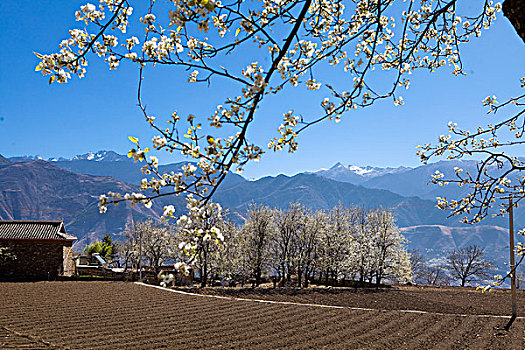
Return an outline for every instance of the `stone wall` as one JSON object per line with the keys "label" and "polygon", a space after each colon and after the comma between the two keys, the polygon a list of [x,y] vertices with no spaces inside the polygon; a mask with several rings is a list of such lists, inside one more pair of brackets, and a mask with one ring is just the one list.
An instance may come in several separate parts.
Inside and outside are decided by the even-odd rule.
{"label": "stone wall", "polygon": [[71,244],[67,245],[63,245],[63,276],[69,277],[74,275],[76,270],[75,267],[75,263],[73,259],[73,249]]}
{"label": "stone wall", "polygon": [[108,268],[105,268],[101,266],[79,265],[76,269],[78,276],[82,278],[99,277],[104,279],[121,280],[126,280],[130,274],[122,272],[115,272]]}
{"label": "stone wall", "polygon": [[72,242],[64,241],[0,241],[0,245],[10,247],[11,252],[16,256],[16,259],[4,261],[0,264],[0,278],[17,279],[26,279],[53,280],[60,276],[69,276],[73,275],[75,271],[74,264],[72,260]]}

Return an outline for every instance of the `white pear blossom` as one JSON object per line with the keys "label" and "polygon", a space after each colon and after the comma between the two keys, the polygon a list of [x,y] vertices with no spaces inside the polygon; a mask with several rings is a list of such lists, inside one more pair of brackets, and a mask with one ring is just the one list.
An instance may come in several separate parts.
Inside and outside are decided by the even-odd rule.
{"label": "white pear blossom", "polygon": [[169,206],[165,206],[163,210],[163,216],[164,218],[168,218],[173,217],[174,212],[175,214],[175,209],[173,205],[167,205]]}
{"label": "white pear blossom", "polygon": [[[396,89],[410,86],[410,77],[420,71],[446,70],[455,75],[464,74],[461,52],[463,46],[492,25],[502,7],[500,3],[480,2],[481,6],[457,7],[454,1],[393,1],[389,2],[328,0],[240,2],[233,4],[210,0],[202,1],[169,0],[164,6],[155,1],[135,18],[129,1],[101,0],[98,4],[84,3],[74,14],[79,26],[66,32],[55,52],[45,54],[35,53],[39,61],[35,69],[53,83],[65,83],[74,77],[82,78],[87,74],[88,60],[104,60],[112,71],[125,66],[134,67],[140,75],[137,88],[139,110],[156,135],[152,140],[153,148],[191,160],[178,171],[161,172],[158,158],[147,158],[148,148],[140,146],[137,138],[130,138],[135,145],[127,155],[136,162],[143,162],[142,172],[147,178],[140,183],[142,193],[102,195],[99,199],[100,212],[105,212],[109,204],[117,204],[124,200],[149,206],[160,196],[187,194],[188,220],[181,221],[181,227],[194,245],[209,234],[210,242],[221,241],[221,232],[212,231],[211,217],[221,216],[221,209],[211,204],[212,197],[229,172],[242,170],[250,162],[259,160],[265,152],[261,146],[250,141],[249,135],[259,135],[256,121],[263,119],[274,125],[274,134],[267,136],[267,149],[294,152],[298,149],[301,132],[324,121],[340,121],[343,114],[371,106],[383,99],[389,99],[399,106],[405,104]],[[443,137],[438,148],[425,145],[418,150],[422,159],[452,153],[451,158],[469,147],[484,150],[517,143],[523,134],[519,121],[515,119],[506,121],[515,143],[504,143],[494,136],[500,126],[492,125],[469,135],[455,126],[449,129],[458,139]],[[150,71],[162,67],[171,78],[194,83],[196,93],[195,103],[219,108],[198,108],[199,112],[191,111],[165,113],[165,106],[156,106],[147,98],[154,87],[146,82]],[[300,103],[292,107],[291,87],[312,91],[309,98],[317,101],[316,108],[306,109]],[[282,101],[282,111],[275,117],[263,107],[273,95],[279,95],[276,101]],[[482,102],[494,112],[501,106],[493,95]],[[163,212],[165,218],[174,217],[174,206],[165,206]],[[518,185],[497,182],[498,193]],[[458,173],[461,185],[470,180],[466,171]],[[507,105],[521,106],[524,100],[520,97],[509,101]],[[458,207],[469,211],[469,200],[456,202]],[[208,85],[219,89],[221,94],[209,94]],[[522,166],[519,160],[510,160],[514,168]],[[168,102],[172,112],[177,99]],[[331,81],[334,74],[340,76],[335,83]],[[157,119],[151,115],[150,109],[156,110]],[[133,35],[126,34],[131,26]]]}

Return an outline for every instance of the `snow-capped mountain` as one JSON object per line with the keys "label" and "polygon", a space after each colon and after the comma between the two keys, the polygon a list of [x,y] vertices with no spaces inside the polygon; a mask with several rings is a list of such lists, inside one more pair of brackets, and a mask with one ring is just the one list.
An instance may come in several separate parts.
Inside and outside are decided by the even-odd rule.
{"label": "snow-capped mountain", "polygon": [[388,174],[400,174],[410,170],[412,170],[412,168],[402,166],[395,168],[384,168],[368,166],[364,167],[360,167],[355,165],[344,165],[338,161],[335,165],[328,169],[322,169],[312,172],[317,175],[332,179],[337,181],[346,182],[354,184],[361,184],[370,179]]}
{"label": "snow-capped mountain", "polygon": [[13,162],[24,162],[38,160],[43,160],[45,159],[41,156],[39,155],[36,155],[32,156],[18,156],[6,158],[10,161]]}
{"label": "snow-capped mountain", "polygon": [[[73,158],[55,157],[46,160],[39,156],[20,156],[7,159],[0,158],[0,166],[4,163],[8,164],[18,162],[29,162],[37,160],[44,160],[51,163],[60,168],[80,174],[98,176],[110,176],[133,185],[139,184],[144,175],[142,174],[141,169],[144,164],[139,162],[135,162],[132,158],[117,153],[113,151],[90,152],[72,157]],[[159,171],[163,173],[180,172],[183,165],[187,164],[186,160],[181,162],[159,165]],[[224,188],[246,180],[240,175],[230,173],[223,184]]]}
{"label": "snow-capped mountain", "polygon": [[423,199],[435,201],[437,197],[443,197],[457,199],[463,198],[471,189],[467,187],[460,187],[455,185],[443,186],[438,186],[430,182],[433,174],[437,171],[444,174],[446,178],[454,178],[455,174],[455,167],[461,168],[466,172],[473,174],[477,173],[477,161],[473,160],[448,160],[428,164],[413,168],[405,167],[391,168],[363,167],[359,167],[351,165],[347,166],[338,163],[331,168],[318,170],[314,174],[334,180],[363,186],[369,188],[387,190],[405,196],[417,196]]}
{"label": "snow-capped mountain", "polygon": [[71,161],[79,160],[100,161],[126,161],[130,159],[125,155],[121,155],[113,151],[99,151],[97,152],[89,152],[81,155],[77,155],[72,158]]}
{"label": "snow-capped mountain", "polygon": [[[113,151],[108,151],[102,150],[97,152],[90,152],[72,157],[73,158],[56,157],[52,157],[47,159],[47,161],[52,162],[58,162],[81,161],[95,161],[99,162],[102,161],[106,162],[123,161],[130,161],[126,155],[121,155]],[[39,160],[46,160],[42,156],[38,155],[32,156],[18,156],[8,158],[12,162],[28,161]]]}

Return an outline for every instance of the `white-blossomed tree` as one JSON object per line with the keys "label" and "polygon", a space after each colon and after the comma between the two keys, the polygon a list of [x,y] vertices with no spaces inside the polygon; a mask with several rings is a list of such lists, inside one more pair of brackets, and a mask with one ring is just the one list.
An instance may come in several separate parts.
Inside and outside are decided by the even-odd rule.
{"label": "white-blossomed tree", "polygon": [[[454,176],[448,177],[436,170],[430,181],[441,186],[456,185],[464,189],[465,195],[457,198],[438,197],[438,208],[450,211],[450,216],[461,216],[461,221],[468,224],[477,224],[487,217],[505,216],[513,208],[517,208],[525,196],[525,159],[515,155],[520,153],[519,146],[525,144],[524,134],[525,130],[525,94],[522,93],[499,104],[496,96],[489,96],[481,102],[488,107],[488,113],[494,115],[494,123],[479,127],[475,130],[471,131],[458,127],[457,123],[449,122],[449,134],[440,136],[436,144],[427,144],[421,147],[418,153],[422,161],[426,163],[433,158],[446,158],[451,160],[464,159],[472,159],[477,161],[476,168],[469,171],[459,167],[454,167]],[[514,248],[519,259],[511,271],[504,275],[496,275],[494,281],[489,285],[483,287],[484,292],[494,286],[499,286],[509,277],[513,274],[525,258],[525,246],[519,241]],[[525,88],[525,78],[521,78],[521,88]],[[525,230],[519,230],[518,235],[525,235]],[[498,118],[502,113],[504,118]]]}
{"label": "white-blossomed tree", "polygon": [[130,267],[133,270],[138,271],[144,266],[149,266],[153,269],[155,277],[158,277],[162,267],[171,257],[175,255],[174,248],[174,234],[172,230],[169,226],[162,223],[154,223],[151,219],[143,222],[133,222],[125,227],[127,228],[121,234],[124,240],[120,253],[120,259],[123,261],[126,268]]}
{"label": "white-blossomed tree", "polygon": [[[490,27],[502,5],[489,1],[476,1],[476,6],[460,8],[458,0],[432,0],[412,1],[390,0],[269,0],[255,1],[175,0],[165,1],[102,0],[97,4],[85,4],[75,14],[80,28],[69,30],[69,36],[62,41],[57,52],[37,55],[41,60],[36,69],[49,78],[49,82],[66,83],[75,76],[82,78],[88,70],[88,59],[103,59],[112,71],[125,62],[135,66],[139,77],[138,90],[138,106],[145,120],[158,134],[149,142],[130,137],[135,146],[128,154],[136,160],[144,162],[143,172],[146,176],[141,185],[141,193],[110,193],[100,196],[100,211],[105,213],[108,205],[128,201],[149,206],[155,198],[177,194],[191,195],[189,212],[214,211],[210,201],[229,171],[242,171],[248,162],[259,160],[266,149],[296,151],[298,146],[298,135],[308,128],[323,121],[339,121],[347,112],[372,106],[378,100],[389,99],[396,105],[404,104],[400,91],[410,86],[410,74],[418,70],[436,71],[447,67],[455,75],[464,74],[460,47]],[[175,105],[170,115],[153,115],[144,95],[147,70],[165,66],[178,72],[188,84],[201,84],[204,89],[213,82],[227,87],[232,93],[216,101],[205,99],[211,109],[209,113],[191,113],[180,116]],[[268,145],[256,145],[248,139],[249,132],[260,117],[260,107],[274,95],[286,95],[291,89],[302,89],[318,101],[318,108],[301,111],[299,106],[283,106],[282,114],[276,117],[276,135],[268,135]],[[163,173],[159,171],[157,158],[147,156],[149,143],[154,149],[180,154],[193,162],[178,173]],[[193,245],[208,234],[214,241],[220,236],[212,228],[188,230],[188,244]],[[174,217],[174,206],[165,206],[164,217]],[[134,14],[133,5],[147,8],[142,13]],[[379,74],[385,74],[389,79],[372,79]],[[233,54],[245,58],[232,60]],[[335,75],[347,78],[334,81]]]}
{"label": "white-blossomed tree", "polygon": [[[489,124],[478,126],[474,131],[463,128],[455,122],[448,122],[448,134],[440,135],[436,144],[430,143],[419,146],[418,154],[424,164],[439,157],[451,160],[470,159],[477,161],[476,169],[470,171],[455,166],[453,177],[448,177],[437,170],[430,181],[441,186],[456,185],[463,188],[465,195],[458,198],[438,197],[438,207],[451,212],[450,216],[460,216],[464,223],[475,224],[488,217],[504,216],[513,208],[517,208],[525,196],[525,159],[518,156],[522,150],[521,145],[525,145],[525,91],[517,91],[514,96],[505,96],[501,103],[495,95],[488,95],[481,103],[487,108],[487,113],[491,119]],[[506,1],[503,6],[506,15],[515,27],[518,34],[525,43],[525,6],[523,1]],[[517,243],[514,248],[519,258],[514,267],[514,271],[509,271],[505,276],[497,275],[491,285],[484,286],[483,290],[488,290],[492,286],[498,286],[514,273],[525,258],[525,246],[521,243]],[[521,89],[525,89],[525,76],[518,80]],[[525,235],[525,230],[520,230],[518,234]]]}

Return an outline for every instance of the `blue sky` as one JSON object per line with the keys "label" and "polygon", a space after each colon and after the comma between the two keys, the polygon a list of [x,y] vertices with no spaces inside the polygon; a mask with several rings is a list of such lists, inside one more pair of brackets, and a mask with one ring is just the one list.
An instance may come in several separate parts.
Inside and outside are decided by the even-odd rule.
{"label": "blue sky", "polygon": [[[136,107],[137,72],[132,66],[122,65],[118,71],[109,71],[106,65],[93,59],[86,77],[82,80],[72,79],[68,84],[48,86],[47,80],[34,70],[38,60],[32,52],[49,53],[55,51],[61,39],[66,38],[67,30],[78,26],[74,20],[74,12],[83,1],[45,0],[24,1],[4,0],[0,2],[0,97],[0,154],[7,156],[40,154],[45,157],[71,156],[96,150],[112,150],[125,154],[131,145],[126,136],[132,135],[149,140],[153,134]],[[395,107],[391,100],[380,102],[371,108],[346,114],[340,123],[328,122],[313,128],[301,135],[299,150],[294,154],[267,152],[259,163],[254,163],[246,168],[244,175],[250,178],[281,173],[289,174],[331,166],[335,163],[381,166],[419,166],[419,160],[415,154],[417,145],[434,141],[447,131],[447,123],[452,120],[469,127],[491,122],[480,102],[488,95],[497,95],[500,100],[520,93],[519,79],[525,75],[525,45],[515,33],[508,21],[500,14],[493,27],[479,38],[463,47],[462,55],[468,76],[455,78],[448,68],[432,74],[421,71],[411,75],[411,88],[403,93],[405,106]],[[185,84],[186,76],[162,71],[149,73],[146,97],[155,115],[168,115],[175,109],[184,114],[207,105],[216,106],[220,101],[212,100],[221,92],[221,87],[213,84],[205,94]],[[263,146],[275,135],[282,113],[297,106],[305,107],[311,102],[308,94],[297,92],[284,99],[268,99],[259,112],[259,117],[250,134],[252,140]],[[161,153],[159,157],[163,163],[181,160]]]}

